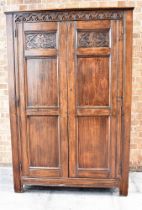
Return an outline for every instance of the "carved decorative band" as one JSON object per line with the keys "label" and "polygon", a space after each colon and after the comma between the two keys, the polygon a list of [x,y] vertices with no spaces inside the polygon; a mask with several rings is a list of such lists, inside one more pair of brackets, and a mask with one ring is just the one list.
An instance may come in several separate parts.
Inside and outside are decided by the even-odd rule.
{"label": "carved decorative band", "polygon": [[77,40],[78,44],[78,47],[82,47],[86,48],[91,47],[109,47],[109,30],[105,30],[99,31],[95,30],[97,31],[80,31],[82,32],[79,31],[77,36],[78,42]]}
{"label": "carved decorative band", "polygon": [[27,49],[42,48],[56,48],[56,34],[55,32],[53,33],[27,33],[25,36],[26,43],[26,47]]}
{"label": "carved decorative band", "polygon": [[66,21],[71,20],[69,21],[78,20],[95,20],[108,19],[112,19],[116,20],[117,19],[121,19],[123,15],[123,13],[122,11],[114,10],[98,10],[94,11],[51,11],[39,13],[39,12],[20,13],[17,13],[15,16],[15,22],[39,22],[58,21]]}

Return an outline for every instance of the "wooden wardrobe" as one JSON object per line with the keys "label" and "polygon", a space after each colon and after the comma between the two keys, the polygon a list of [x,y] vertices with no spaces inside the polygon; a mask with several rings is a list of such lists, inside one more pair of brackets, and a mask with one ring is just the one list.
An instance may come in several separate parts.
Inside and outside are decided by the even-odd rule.
{"label": "wooden wardrobe", "polygon": [[99,187],[108,188],[119,187],[121,195],[127,195],[128,187],[129,151],[131,111],[132,41],[132,18],[133,8],[105,8],[103,9],[80,9],[15,12],[10,12],[6,13],[7,19],[7,33],[9,84],[10,113],[14,179],[14,188],[16,192],[21,192],[24,185],[68,186],[73,187]]}

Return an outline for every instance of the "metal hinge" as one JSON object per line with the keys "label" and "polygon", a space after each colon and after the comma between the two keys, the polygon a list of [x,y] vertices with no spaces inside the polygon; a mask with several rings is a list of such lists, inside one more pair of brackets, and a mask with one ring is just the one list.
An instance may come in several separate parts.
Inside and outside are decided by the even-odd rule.
{"label": "metal hinge", "polygon": [[117,101],[119,104],[120,109],[121,107],[121,115],[123,116],[124,115],[123,104],[123,96],[119,96],[118,98],[117,96]]}
{"label": "metal hinge", "polygon": [[123,96],[119,96],[118,95],[117,100],[120,104],[122,108],[123,105]]}
{"label": "metal hinge", "polygon": [[123,40],[124,34],[124,28],[122,26],[122,30],[119,36],[119,41]]}
{"label": "metal hinge", "polygon": [[17,27],[14,32],[14,36],[17,37]]}
{"label": "metal hinge", "polygon": [[123,102],[123,95],[121,98],[121,111],[122,117],[124,115],[124,111]]}
{"label": "metal hinge", "polygon": [[16,107],[19,107],[19,98],[17,98],[15,104],[16,102]]}
{"label": "metal hinge", "polygon": [[120,166],[120,176],[122,176],[122,164],[123,164],[121,159]]}
{"label": "metal hinge", "polygon": [[124,27],[122,27],[122,35],[124,35]]}
{"label": "metal hinge", "polygon": [[21,162],[19,163],[20,171],[22,171],[22,163]]}

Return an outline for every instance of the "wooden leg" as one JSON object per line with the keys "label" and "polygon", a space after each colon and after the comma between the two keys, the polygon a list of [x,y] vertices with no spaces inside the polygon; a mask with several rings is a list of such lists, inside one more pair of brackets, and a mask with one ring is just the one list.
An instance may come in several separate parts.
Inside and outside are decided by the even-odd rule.
{"label": "wooden leg", "polygon": [[23,186],[21,182],[20,170],[18,166],[17,168],[15,167],[14,169],[14,163],[13,166],[13,177],[14,187],[14,191],[18,193],[21,192],[23,192]]}
{"label": "wooden leg", "polygon": [[126,182],[122,182],[119,190],[121,196],[127,196],[128,194],[128,183]]}
{"label": "wooden leg", "polygon": [[14,191],[17,193],[22,193],[23,191],[23,185],[19,184],[15,183],[17,184],[14,183]]}

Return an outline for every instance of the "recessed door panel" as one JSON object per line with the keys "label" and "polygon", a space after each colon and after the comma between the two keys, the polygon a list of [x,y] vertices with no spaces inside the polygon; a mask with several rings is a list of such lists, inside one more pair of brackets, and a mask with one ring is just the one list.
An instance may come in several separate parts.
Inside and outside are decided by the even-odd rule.
{"label": "recessed door panel", "polygon": [[60,135],[58,125],[58,117],[48,116],[34,116],[29,118],[29,145],[30,163],[30,167],[51,167],[58,168],[60,164],[60,157],[59,159],[60,151]]}
{"label": "recessed door panel", "polygon": [[27,93],[27,100],[28,106],[32,106],[36,107],[43,106],[58,106],[58,96],[59,92],[58,83],[58,78],[57,59],[55,58],[28,58],[27,61]]}
{"label": "recessed door panel", "polygon": [[[109,131],[109,117],[99,116],[95,116],[97,117],[78,117],[78,137],[77,135],[78,143],[78,166],[79,170],[84,169],[82,168],[91,169],[101,169],[108,168],[109,158],[109,153],[108,148],[110,136]],[[99,155],[102,154],[102,156]]]}
{"label": "recessed door panel", "polygon": [[77,95],[77,102],[78,106],[108,106],[109,104],[109,56],[103,57],[78,57],[77,62],[77,91],[76,89]]}

